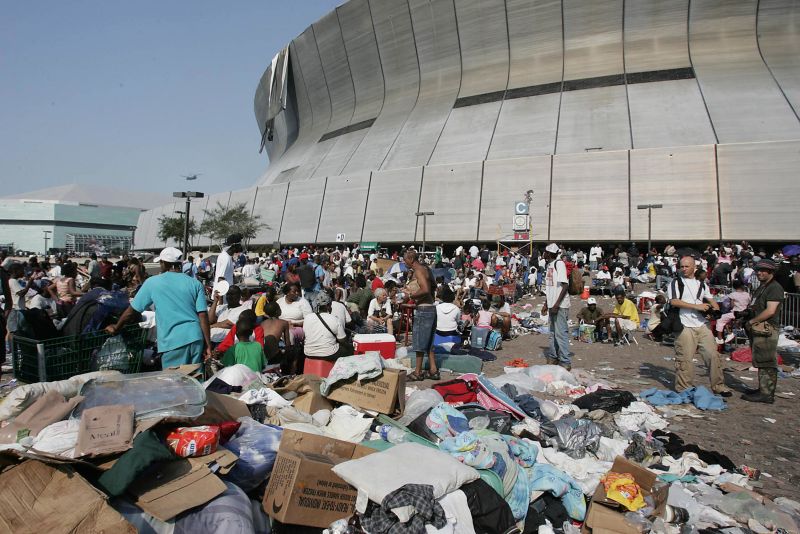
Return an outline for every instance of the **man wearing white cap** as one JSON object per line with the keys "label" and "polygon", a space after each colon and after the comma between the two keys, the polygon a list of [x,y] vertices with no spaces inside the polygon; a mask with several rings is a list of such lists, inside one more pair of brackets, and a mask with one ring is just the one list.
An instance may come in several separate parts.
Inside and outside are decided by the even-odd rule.
{"label": "man wearing white cap", "polygon": [[571,371],[571,361],[572,353],[569,348],[569,337],[567,321],[569,313],[570,303],[568,292],[568,280],[565,262],[557,258],[560,250],[556,243],[551,243],[545,249],[544,255],[547,262],[545,277],[545,288],[546,300],[541,310],[542,315],[548,314],[550,331],[550,346],[545,352],[547,363],[553,365],[559,365]]}
{"label": "man wearing white cap", "polygon": [[161,356],[162,369],[187,364],[198,363],[211,356],[210,331],[206,299],[203,287],[199,281],[182,273],[182,252],[174,247],[168,247],[162,250],[158,258],[161,266],[161,274],[147,278],[126,310],[115,325],[107,326],[106,331],[115,336],[126,323],[135,321],[140,313],[151,306],[155,307],[158,351]]}

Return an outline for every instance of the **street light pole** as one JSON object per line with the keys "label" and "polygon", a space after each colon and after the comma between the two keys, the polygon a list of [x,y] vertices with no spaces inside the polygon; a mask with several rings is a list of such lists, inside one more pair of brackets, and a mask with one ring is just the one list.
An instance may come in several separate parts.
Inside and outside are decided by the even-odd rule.
{"label": "street light pole", "polygon": [[[174,192],[173,197],[186,199],[186,205],[184,225],[184,229],[183,244],[185,248],[188,248],[189,240],[189,227],[190,203],[192,198],[203,198],[205,193],[199,192],[186,191],[184,192]],[[188,257],[188,250],[184,250],[184,257]]]}
{"label": "street light pole", "polygon": [[[186,213],[185,211],[177,210],[174,212],[178,214],[182,218],[184,217]],[[184,248],[182,245],[186,243],[183,243],[179,242],[179,247],[182,251]],[[187,258],[188,256],[188,251],[187,253]],[[185,222],[184,225],[185,227]]]}
{"label": "street light pole", "polygon": [[44,255],[46,258],[48,251],[48,247],[49,235],[53,232],[48,230],[43,230],[44,236]]}
{"label": "street light pole", "polygon": [[663,208],[663,204],[641,204],[637,205],[637,209],[648,209],[648,245],[646,258],[649,255],[652,248],[651,239],[652,209],[658,209]]}
{"label": "street light pole", "polygon": [[424,255],[425,251],[426,239],[426,230],[427,216],[432,216],[436,214],[431,211],[429,212],[416,212],[416,216],[418,219],[421,215],[423,218],[423,235],[422,254]]}

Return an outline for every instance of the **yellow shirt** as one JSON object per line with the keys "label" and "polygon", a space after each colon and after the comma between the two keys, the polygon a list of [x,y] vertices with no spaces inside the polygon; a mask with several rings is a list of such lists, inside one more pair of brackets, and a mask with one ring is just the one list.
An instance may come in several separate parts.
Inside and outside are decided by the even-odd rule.
{"label": "yellow shirt", "polygon": [[267,302],[266,297],[263,295],[257,300],[255,308],[255,313],[257,317],[264,316],[266,315],[265,308]]}
{"label": "yellow shirt", "polygon": [[638,324],[640,322],[639,318],[638,311],[635,304],[629,299],[625,299],[622,304],[616,304],[612,312],[617,315],[628,316],[628,319]]}

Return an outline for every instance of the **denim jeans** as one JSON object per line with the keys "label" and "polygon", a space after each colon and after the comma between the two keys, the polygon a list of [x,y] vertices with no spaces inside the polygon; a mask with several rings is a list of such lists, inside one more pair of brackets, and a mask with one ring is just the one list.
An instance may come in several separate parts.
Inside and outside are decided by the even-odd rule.
{"label": "denim jeans", "polygon": [[550,338],[550,345],[547,351],[546,357],[559,360],[559,363],[566,365],[571,364],[571,358],[573,355],[569,348],[569,335],[567,322],[569,313],[569,308],[560,308],[556,314],[550,313],[549,316]]}
{"label": "denim jeans", "polygon": [[590,260],[590,269],[594,271],[595,270],[597,270],[597,264],[598,264],[597,260]]}
{"label": "denim jeans", "polygon": [[660,290],[662,286],[662,284],[666,285],[667,287],[671,284],[674,279],[674,278],[662,275],[660,275],[660,274],[656,276],[655,285],[656,283],[656,290]]}

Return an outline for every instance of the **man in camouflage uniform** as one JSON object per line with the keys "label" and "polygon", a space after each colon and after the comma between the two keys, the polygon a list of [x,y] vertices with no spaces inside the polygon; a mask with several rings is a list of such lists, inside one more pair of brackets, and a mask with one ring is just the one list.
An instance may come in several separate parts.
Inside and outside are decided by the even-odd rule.
{"label": "man in camouflage uniform", "polygon": [[[777,266],[772,260],[764,259],[756,263],[755,269],[760,285],[753,295],[751,310],[754,315],[745,325],[749,335],[751,343],[753,366],[758,369],[759,385],[758,390],[751,390],[741,397],[749,402],[774,403],[774,398],[778,377],[776,352],[780,327],[780,313],[784,297],[784,290],[774,277]],[[752,326],[764,322],[768,324],[769,335],[755,335]]]}

